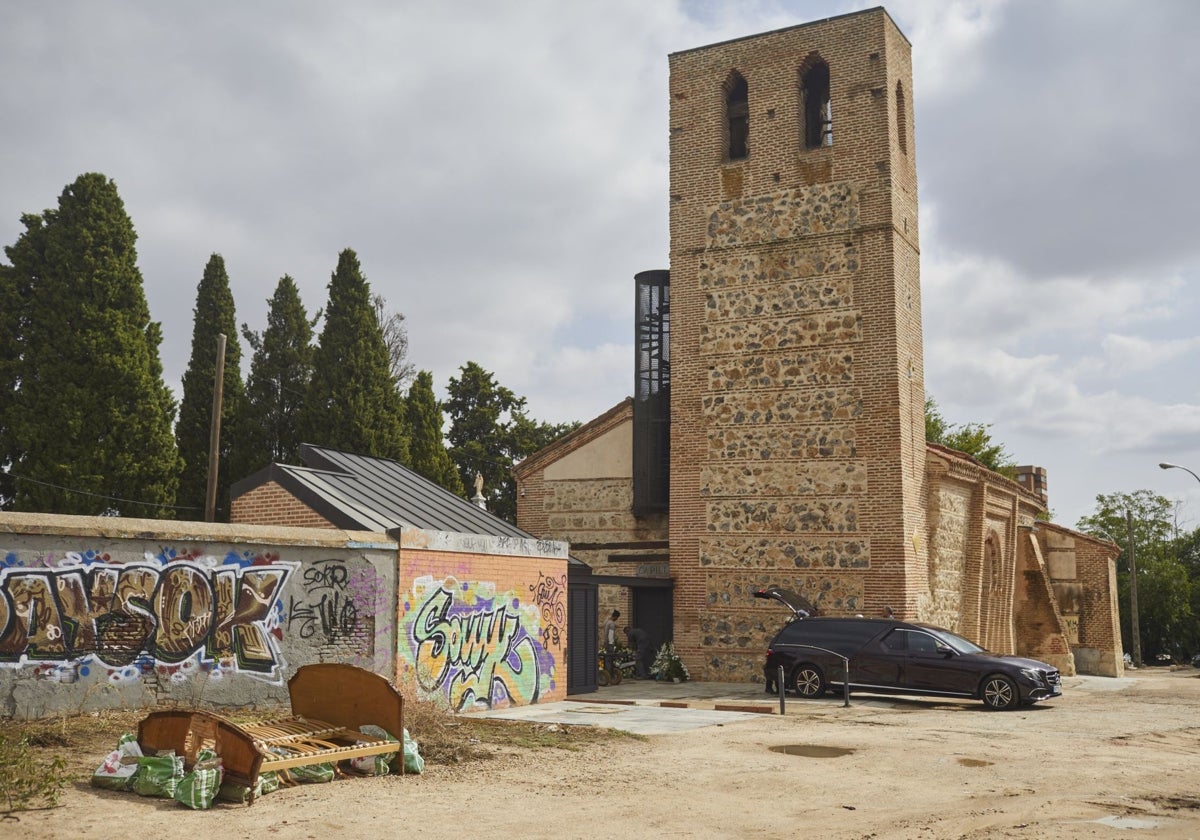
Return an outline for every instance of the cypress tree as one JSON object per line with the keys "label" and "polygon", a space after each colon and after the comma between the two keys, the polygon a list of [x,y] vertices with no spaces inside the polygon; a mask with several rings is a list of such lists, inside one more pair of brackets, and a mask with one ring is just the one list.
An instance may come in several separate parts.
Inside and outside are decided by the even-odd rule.
{"label": "cypress tree", "polygon": [[171,516],[178,484],[179,462],[171,427],[175,404],[162,378],[160,325],[151,320],[136,259],[136,234],[113,182],[99,173],[88,173],[65,188],[55,209],[23,217],[26,230],[5,252],[13,264],[3,284],[5,300],[19,299],[18,311],[5,313],[6,324],[17,323],[17,333],[7,339],[18,352],[9,362],[0,384],[8,389],[4,399],[4,455],[14,480],[13,509],[78,514],[118,513],[128,516]]}
{"label": "cypress tree", "polygon": [[370,290],[354,251],[346,249],[339,256],[337,268],[331,278],[323,328],[313,359],[313,372],[298,424],[303,441],[370,456],[389,458],[408,464],[408,436],[405,429],[403,402],[389,368],[389,355],[375,311]]}
{"label": "cypress tree", "polygon": [[413,470],[446,489],[458,495],[464,495],[464,488],[457,468],[445,446],[442,433],[443,415],[434,395],[432,375],[429,371],[422,371],[417,374],[406,400],[406,413],[411,436],[411,466]]}
{"label": "cypress tree", "polygon": [[183,468],[179,495],[180,505],[195,509],[184,514],[189,518],[203,519],[206,504],[212,409],[216,368],[217,335],[226,335],[217,484],[217,508],[219,521],[228,519],[228,490],[231,483],[244,477],[243,457],[237,457],[245,448],[238,445],[244,411],[244,392],[241,374],[241,349],[236,330],[235,306],[223,257],[212,253],[197,288],[190,361],[183,377],[183,394],[175,433]]}
{"label": "cypress tree", "polygon": [[298,463],[300,439],[297,428],[297,418],[311,377],[313,348],[313,325],[309,320],[293,278],[285,274],[279,281],[269,304],[266,329],[261,335],[253,334],[243,325],[243,335],[254,349],[247,386],[248,418],[246,425],[247,475],[273,462]]}

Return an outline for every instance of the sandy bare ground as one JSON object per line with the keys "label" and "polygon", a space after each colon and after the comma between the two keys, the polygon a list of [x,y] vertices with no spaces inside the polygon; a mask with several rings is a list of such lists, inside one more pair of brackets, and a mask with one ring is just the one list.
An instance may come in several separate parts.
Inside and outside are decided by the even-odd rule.
{"label": "sandy bare ground", "polygon": [[[849,709],[835,699],[788,703],[788,713],[679,733],[590,744],[575,752],[507,747],[493,760],[430,768],[423,777],[352,779],[280,790],[249,807],[221,805],[207,812],[193,812],[167,801],[72,786],[57,810],[23,814],[19,823],[0,823],[0,837],[222,838],[441,837],[569,838],[688,837],[959,838],[1200,838],[1200,671],[1138,671],[1123,680],[1067,680],[1064,698],[1008,714],[989,712],[980,704],[856,697]],[[771,747],[833,748],[848,751],[839,757],[813,757],[773,751]]]}

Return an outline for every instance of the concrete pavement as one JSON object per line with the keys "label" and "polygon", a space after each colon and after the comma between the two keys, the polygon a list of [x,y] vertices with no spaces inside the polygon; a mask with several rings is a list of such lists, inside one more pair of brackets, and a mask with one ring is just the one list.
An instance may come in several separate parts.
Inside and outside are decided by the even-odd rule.
{"label": "concrete pavement", "polygon": [[[650,680],[625,680],[621,685],[599,688],[596,692],[571,696],[563,701],[475,712],[479,716],[547,724],[566,724],[603,726],[642,735],[655,735],[739,722],[779,712],[778,696],[766,694],[761,683],[734,683],[700,682],[669,683]],[[1080,676],[1064,678],[1064,697],[1049,702],[1068,702],[1072,692],[1120,691],[1136,683],[1135,674],[1123,678]],[[842,712],[841,698],[830,695],[818,701],[803,701],[789,695],[786,701],[786,714],[830,715]],[[850,702],[859,709],[886,708],[917,701],[936,702],[926,698],[855,694]]]}

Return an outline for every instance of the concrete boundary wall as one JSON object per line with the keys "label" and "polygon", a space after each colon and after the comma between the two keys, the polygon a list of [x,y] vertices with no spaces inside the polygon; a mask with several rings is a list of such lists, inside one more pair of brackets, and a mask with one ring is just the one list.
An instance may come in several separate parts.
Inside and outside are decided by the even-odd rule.
{"label": "concrete boundary wall", "polygon": [[321,529],[31,514],[0,513],[0,715],[26,719],[119,707],[134,708],[166,704],[246,707],[288,702],[286,681],[300,665],[318,662],[349,662],[395,679],[397,564],[398,543],[386,534]]}

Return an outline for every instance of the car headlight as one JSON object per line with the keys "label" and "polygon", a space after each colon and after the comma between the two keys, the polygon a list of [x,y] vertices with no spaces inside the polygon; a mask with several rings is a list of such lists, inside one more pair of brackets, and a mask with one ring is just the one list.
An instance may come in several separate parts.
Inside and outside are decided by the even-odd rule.
{"label": "car headlight", "polygon": [[1045,684],[1045,679],[1043,674],[1040,670],[1032,669],[1020,669],[1020,674],[1032,682],[1039,684]]}

